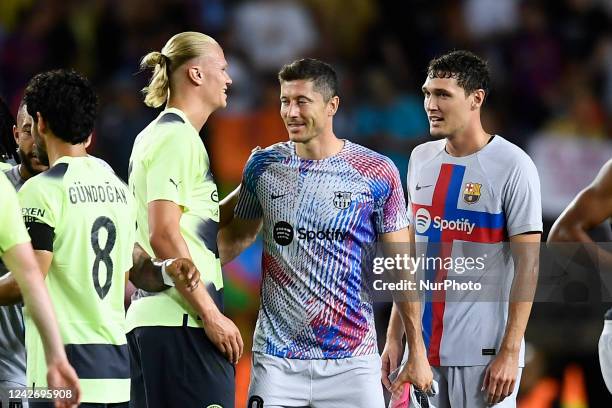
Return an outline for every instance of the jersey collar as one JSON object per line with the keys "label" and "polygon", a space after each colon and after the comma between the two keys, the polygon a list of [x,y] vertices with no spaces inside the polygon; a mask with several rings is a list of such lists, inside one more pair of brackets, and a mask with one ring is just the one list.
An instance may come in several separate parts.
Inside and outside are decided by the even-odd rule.
{"label": "jersey collar", "polygon": [[162,116],[167,113],[172,113],[176,114],[182,118],[185,123],[189,126],[193,128],[196,133],[199,133],[193,126],[191,122],[188,119],[186,115],[183,111],[179,109],[174,107],[170,107],[163,110],[158,116],[159,119]]}

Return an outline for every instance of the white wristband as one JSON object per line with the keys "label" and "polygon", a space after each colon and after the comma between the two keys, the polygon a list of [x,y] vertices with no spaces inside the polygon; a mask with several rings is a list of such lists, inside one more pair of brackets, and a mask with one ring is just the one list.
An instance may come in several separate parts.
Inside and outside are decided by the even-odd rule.
{"label": "white wristband", "polygon": [[172,278],[167,274],[166,269],[170,264],[176,260],[175,258],[171,259],[167,259],[160,262],[158,261],[153,261],[154,265],[159,266],[161,266],[161,272],[163,283],[168,286],[174,287],[176,285],[175,284]]}

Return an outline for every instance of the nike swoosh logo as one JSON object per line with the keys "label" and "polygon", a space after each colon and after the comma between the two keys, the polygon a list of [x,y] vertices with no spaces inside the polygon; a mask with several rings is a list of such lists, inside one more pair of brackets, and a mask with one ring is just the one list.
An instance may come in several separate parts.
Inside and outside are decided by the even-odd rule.
{"label": "nike swoosh logo", "polygon": [[423,188],[431,187],[433,185],[429,185],[419,186],[418,182],[416,188],[417,191]]}
{"label": "nike swoosh logo", "polygon": [[276,194],[271,194],[271,199],[274,200],[281,197],[285,196],[287,194],[274,195]]}

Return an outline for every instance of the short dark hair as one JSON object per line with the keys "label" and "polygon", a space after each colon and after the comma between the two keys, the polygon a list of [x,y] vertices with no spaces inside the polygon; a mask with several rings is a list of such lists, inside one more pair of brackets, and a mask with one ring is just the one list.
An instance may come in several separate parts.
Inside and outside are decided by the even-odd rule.
{"label": "short dark hair", "polygon": [[431,60],[428,67],[427,74],[429,78],[456,78],[458,86],[462,87],[467,95],[479,89],[485,90],[485,97],[488,96],[490,88],[490,76],[488,67],[486,61],[473,53],[465,50],[456,50]]}
{"label": "short dark hair", "polygon": [[313,81],[315,90],[323,95],[325,102],[333,97],[338,95],[338,81],[336,72],[330,65],[320,60],[309,58],[305,58],[293,62],[282,67],[278,74],[279,82],[299,80],[309,80]]}
{"label": "short dark hair", "polygon": [[38,74],[30,80],[25,91],[24,98],[28,113],[37,121],[36,113],[39,112],[46,121],[53,134],[64,141],[74,145],[84,142],[93,130],[98,106],[98,101],[95,92],[87,79],[75,71],[62,69]]}

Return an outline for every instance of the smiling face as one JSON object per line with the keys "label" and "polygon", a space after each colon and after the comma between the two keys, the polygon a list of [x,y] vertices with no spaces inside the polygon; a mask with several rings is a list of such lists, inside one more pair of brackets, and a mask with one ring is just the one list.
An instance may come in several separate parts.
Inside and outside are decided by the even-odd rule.
{"label": "smiling face", "polygon": [[200,58],[201,64],[200,68],[203,74],[203,96],[205,101],[213,106],[214,109],[225,108],[227,105],[227,89],[233,83],[227,71],[228,64],[225,58],[221,47],[214,43],[206,55]]}
{"label": "smiling face", "polygon": [[321,134],[329,126],[336,108],[332,107],[339,97],[335,96],[326,101],[321,93],[316,91],[312,80],[294,80],[292,81],[281,81],[281,93],[280,98],[281,104],[280,113],[288,132],[290,140],[299,143],[307,143]]}
{"label": "smiling face", "polygon": [[422,91],[424,96],[424,107],[429,121],[430,133],[433,137],[438,139],[445,138],[451,138],[455,135],[461,133],[467,126],[474,112],[475,101],[474,98],[474,93],[466,96],[465,90],[457,84],[456,78],[432,78],[428,76],[422,87]]}

